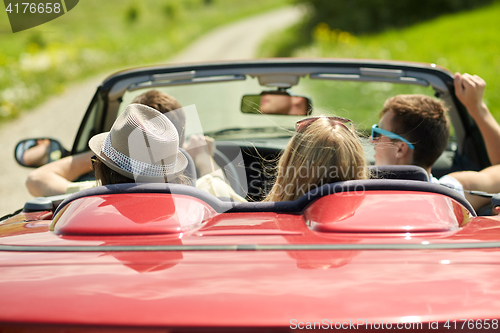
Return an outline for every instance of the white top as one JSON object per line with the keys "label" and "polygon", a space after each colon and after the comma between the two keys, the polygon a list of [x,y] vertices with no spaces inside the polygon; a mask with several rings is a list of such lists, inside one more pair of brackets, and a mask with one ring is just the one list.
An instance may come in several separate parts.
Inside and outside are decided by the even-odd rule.
{"label": "white top", "polygon": [[[248,202],[240,196],[232,189],[230,185],[223,180],[217,177],[208,174],[196,180],[196,187],[209,193],[217,197],[231,198],[233,201],[244,202]],[[75,182],[72,183],[67,187],[66,194],[73,193],[80,191],[84,189],[91,188],[97,186],[96,181],[92,180],[93,181]]]}
{"label": "white top", "polygon": [[452,177],[448,175],[445,175],[438,179],[432,176],[432,174],[431,173],[430,182],[432,183],[439,184],[450,188],[455,190],[465,197],[464,190],[462,185],[459,181]]}

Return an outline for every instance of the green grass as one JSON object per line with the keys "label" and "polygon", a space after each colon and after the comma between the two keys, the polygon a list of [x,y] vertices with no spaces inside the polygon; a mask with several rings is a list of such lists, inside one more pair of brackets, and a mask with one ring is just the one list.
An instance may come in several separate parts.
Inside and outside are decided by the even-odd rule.
{"label": "green grass", "polygon": [[[479,75],[487,82],[485,97],[486,102],[496,119],[500,121],[500,34],[498,19],[500,15],[500,1],[477,10],[450,15],[445,15],[433,20],[404,29],[387,31],[379,34],[371,35],[354,36],[330,28],[325,25],[317,27],[312,36],[310,46],[301,46],[291,37],[300,33],[300,26],[296,26],[269,38],[262,47],[260,56],[289,55],[310,57],[362,58],[400,60],[433,63],[447,68],[454,72],[466,72]],[[295,46],[294,51],[290,53],[291,45]]]}
{"label": "green grass", "polygon": [[132,0],[87,0],[79,2],[76,7],[64,15],[52,21],[37,27],[13,34],[5,11],[0,12],[0,123],[17,116],[22,112],[39,104],[51,94],[60,93],[67,84],[97,73],[129,67],[164,62],[198,37],[216,27],[256,13],[263,12],[287,4],[290,0],[262,0],[244,1],[222,0],[150,0],[146,1]]}

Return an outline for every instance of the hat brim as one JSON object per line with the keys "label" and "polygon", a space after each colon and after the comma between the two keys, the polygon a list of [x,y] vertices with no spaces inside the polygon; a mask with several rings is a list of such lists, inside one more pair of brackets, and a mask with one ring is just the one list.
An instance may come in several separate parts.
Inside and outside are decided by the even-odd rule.
{"label": "hat brim", "polygon": [[166,182],[174,180],[178,176],[185,170],[188,164],[188,161],[185,155],[179,150],[178,150],[176,158],[176,163],[174,169],[171,173],[165,174],[160,177],[149,176],[143,175],[135,175],[128,171],[123,169],[115,163],[102,152],[102,147],[106,138],[109,134],[109,132],[104,132],[94,136],[90,139],[88,144],[90,148],[97,157],[107,166],[114,171],[131,179],[133,179],[137,182]]}

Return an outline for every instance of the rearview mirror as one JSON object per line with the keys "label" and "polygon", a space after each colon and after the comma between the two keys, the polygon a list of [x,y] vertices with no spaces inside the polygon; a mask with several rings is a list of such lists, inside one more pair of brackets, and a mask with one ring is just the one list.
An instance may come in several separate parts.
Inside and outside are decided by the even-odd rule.
{"label": "rearview mirror", "polygon": [[281,91],[265,91],[258,95],[245,95],[242,97],[241,108],[242,113],[261,114],[294,115],[304,116],[312,114],[312,103],[308,97],[291,95],[289,93]]}
{"label": "rearview mirror", "polygon": [[14,152],[16,160],[20,165],[28,167],[39,167],[46,164],[60,159],[68,154],[67,150],[63,148],[61,144],[56,140],[45,138],[39,138],[37,139],[29,139],[21,141],[17,144]]}

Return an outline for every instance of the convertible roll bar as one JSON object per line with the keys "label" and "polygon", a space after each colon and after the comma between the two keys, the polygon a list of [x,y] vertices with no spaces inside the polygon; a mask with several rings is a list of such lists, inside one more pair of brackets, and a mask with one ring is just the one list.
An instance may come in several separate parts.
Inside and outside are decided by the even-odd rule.
{"label": "convertible roll bar", "polygon": [[439,79],[434,75],[413,71],[397,70],[373,68],[364,67],[358,68],[333,67],[322,73],[309,74],[311,79],[329,80],[350,81],[377,82],[382,82],[408,84],[412,84],[426,87],[431,85],[434,90],[441,95],[449,94],[449,90],[442,80]]}

